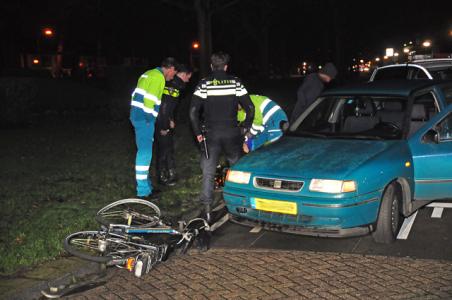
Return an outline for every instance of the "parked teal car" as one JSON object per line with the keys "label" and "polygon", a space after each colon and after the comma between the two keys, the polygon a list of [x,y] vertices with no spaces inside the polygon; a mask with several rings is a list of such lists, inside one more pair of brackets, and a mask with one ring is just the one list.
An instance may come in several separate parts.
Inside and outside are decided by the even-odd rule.
{"label": "parked teal car", "polygon": [[423,81],[381,81],[334,89],[324,92],[289,128],[282,139],[245,156],[228,171],[224,189],[224,198],[229,212],[235,221],[247,224],[259,223],[269,229],[319,236],[341,237],[366,234],[371,232],[376,242],[389,243],[394,241],[404,218],[431,201],[452,199],[452,82]]}

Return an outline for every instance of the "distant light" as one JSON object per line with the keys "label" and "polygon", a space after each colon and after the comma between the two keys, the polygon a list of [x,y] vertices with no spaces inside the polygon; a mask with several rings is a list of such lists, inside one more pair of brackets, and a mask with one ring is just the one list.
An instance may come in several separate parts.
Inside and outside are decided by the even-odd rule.
{"label": "distant light", "polygon": [[411,40],[409,43],[410,45],[414,43],[412,42]]}
{"label": "distant light", "polygon": [[79,67],[82,68],[84,67],[84,63],[83,62],[79,62]]}
{"label": "distant light", "polygon": [[200,45],[198,42],[193,42],[192,44],[192,48],[195,49],[199,49]]}
{"label": "distant light", "polygon": [[368,72],[370,70],[369,67],[364,67],[363,71],[366,72]]}
{"label": "distant light", "polygon": [[449,32],[449,36],[451,36],[452,38],[452,29],[450,29]]}
{"label": "distant light", "polygon": [[386,48],[385,52],[386,54],[386,56],[390,57],[394,56],[394,48]]}
{"label": "distant light", "polygon": [[43,32],[46,37],[52,37],[54,33],[52,29],[48,28],[44,28],[46,29],[43,29]]}
{"label": "distant light", "polygon": [[383,60],[387,60],[388,58],[389,57],[385,55],[383,58],[385,59]]}
{"label": "distant light", "polygon": [[320,65],[319,64],[318,69],[322,69],[322,66]]}
{"label": "distant light", "polygon": [[395,57],[398,57],[399,55],[398,51],[397,53],[396,51],[394,54]]}
{"label": "distant light", "polygon": [[379,56],[378,58],[377,56],[375,59],[376,62],[379,62],[380,60]]}
{"label": "distant light", "polygon": [[35,58],[34,60],[33,58],[33,64],[39,64],[40,60],[39,62],[39,59]]}
{"label": "distant light", "polygon": [[405,53],[409,53],[409,51],[410,51],[408,47],[404,47],[406,48],[403,48],[403,52]]}
{"label": "distant light", "polygon": [[403,46],[406,47],[407,45],[405,42]]}
{"label": "distant light", "polygon": [[303,65],[307,65],[307,62],[303,62]]}
{"label": "distant light", "polygon": [[423,42],[422,45],[424,47],[430,47],[431,45],[431,41],[427,40]]}
{"label": "distant light", "polygon": [[364,60],[362,59],[360,59],[360,63],[364,63]]}

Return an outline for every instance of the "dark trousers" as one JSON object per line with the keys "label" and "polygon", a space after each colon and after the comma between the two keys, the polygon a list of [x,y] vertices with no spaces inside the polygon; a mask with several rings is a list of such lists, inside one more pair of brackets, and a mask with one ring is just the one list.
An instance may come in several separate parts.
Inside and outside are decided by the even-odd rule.
{"label": "dark trousers", "polygon": [[158,175],[167,170],[175,168],[174,149],[174,145],[173,132],[174,131],[170,130],[167,135],[161,136],[160,131],[157,127],[155,132],[156,142],[155,140],[156,146],[156,163]]}
{"label": "dark trousers", "polygon": [[242,155],[242,146],[243,140],[239,128],[223,128],[221,129],[210,129],[206,135],[206,139],[209,155],[209,159],[206,159],[205,155],[201,153],[201,167],[203,176],[202,181],[202,189],[200,199],[204,204],[210,204],[213,202],[214,184],[216,169],[221,155],[223,154],[231,167]]}

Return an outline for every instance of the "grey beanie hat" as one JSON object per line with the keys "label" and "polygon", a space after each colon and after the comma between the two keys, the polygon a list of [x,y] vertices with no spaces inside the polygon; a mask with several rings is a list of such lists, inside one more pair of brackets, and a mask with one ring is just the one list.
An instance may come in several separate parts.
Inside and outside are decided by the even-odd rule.
{"label": "grey beanie hat", "polygon": [[329,62],[325,64],[325,65],[319,72],[329,76],[333,79],[335,78],[338,72],[336,68],[333,63]]}

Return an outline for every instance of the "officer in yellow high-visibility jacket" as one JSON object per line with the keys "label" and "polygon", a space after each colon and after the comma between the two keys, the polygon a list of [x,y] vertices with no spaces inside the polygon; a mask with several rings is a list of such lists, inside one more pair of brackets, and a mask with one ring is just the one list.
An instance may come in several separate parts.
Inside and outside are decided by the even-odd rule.
{"label": "officer in yellow high-visibility jacket", "polygon": [[[267,97],[259,95],[249,95],[255,107],[255,112],[252,126],[243,146],[244,153],[247,153],[256,149],[265,144],[273,142],[279,139],[284,134],[281,127],[283,122],[287,122],[288,120],[287,116],[281,107]],[[238,114],[238,122],[244,121],[246,113],[243,109],[239,109]]]}
{"label": "officer in yellow high-visibility jacket", "polygon": [[165,86],[165,82],[173,79],[177,71],[176,68],[177,63],[174,58],[168,57],[162,63],[160,67],[150,70],[140,76],[137,86],[132,94],[130,118],[132,125],[134,126],[137,149],[135,171],[136,169],[137,196],[142,197],[155,196],[149,174],[149,170],[152,157],[152,150],[154,135],[154,129],[155,121],[158,115],[163,91]]}

